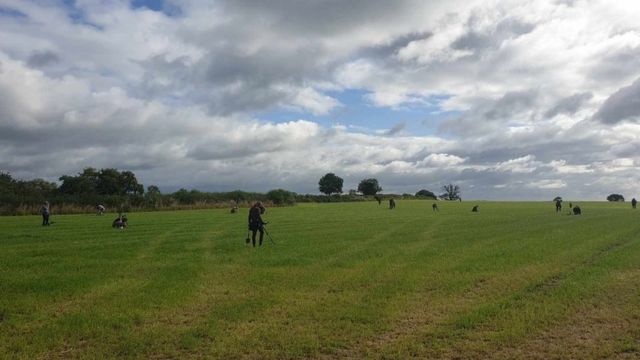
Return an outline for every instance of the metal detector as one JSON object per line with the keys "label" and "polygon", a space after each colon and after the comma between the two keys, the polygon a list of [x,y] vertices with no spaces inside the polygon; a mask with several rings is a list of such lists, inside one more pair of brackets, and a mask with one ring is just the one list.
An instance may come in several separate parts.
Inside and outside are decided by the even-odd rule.
{"label": "metal detector", "polygon": [[269,233],[266,229],[266,226],[263,225],[263,229],[265,233],[273,245],[277,244],[275,242]]}

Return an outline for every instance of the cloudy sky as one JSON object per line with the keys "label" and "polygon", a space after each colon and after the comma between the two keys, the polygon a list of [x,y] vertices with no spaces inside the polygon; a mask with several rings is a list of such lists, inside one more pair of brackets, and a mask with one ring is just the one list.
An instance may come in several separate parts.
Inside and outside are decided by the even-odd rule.
{"label": "cloudy sky", "polygon": [[56,180],[60,175],[78,173],[85,167],[112,167],[134,171],[141,182],[171,192],[181,187],[212,191],[285,189],[316,194],[318,178],[331,171],[345,179],[345,192],[367,177],[376,177],[386,192],[414,192],[423,188],[435,191],[448,182],[461,185],[464,199],[549,199],[558,195],[574,199],[602,199],[612,192],[621,193],[629,198],[640,195],[640,2],[635,0],[509,0],[455,1],[395,0],[0,0],[0,169],[18,178]]}

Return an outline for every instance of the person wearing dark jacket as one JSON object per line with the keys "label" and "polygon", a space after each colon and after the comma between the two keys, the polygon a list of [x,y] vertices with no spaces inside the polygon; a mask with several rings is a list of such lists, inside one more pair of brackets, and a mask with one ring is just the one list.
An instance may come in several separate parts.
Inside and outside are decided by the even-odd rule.
{"label": "person wearing dark jacket", "polygon": [[250,209],[248,219],[248,225],[249,229],[252,233],[252,243],[254,248],[256,245],[256,235],[259,230],[260,233],[259,246],[262,246],[264,234],[264,229],[263,227],[265,223],[260,216],[265,212],[265,209],[260,201],[257,201]]}
{"label": "person wearing dark jacket", "polygon": [[49,219],[50,215],[50,206],[48,202],[45,202],[41,208],[40,211],[41,214],[43,219],[42,224],[44,226],[50,225]]}

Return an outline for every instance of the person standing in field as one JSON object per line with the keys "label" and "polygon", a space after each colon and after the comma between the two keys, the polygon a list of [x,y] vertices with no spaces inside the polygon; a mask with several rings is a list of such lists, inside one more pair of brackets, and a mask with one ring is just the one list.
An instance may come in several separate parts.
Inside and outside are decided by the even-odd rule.
{"label": "person standing in field", "polygon": [[254,248],[256,245],[256,237],[258,230],[260,233],[259,242],[259,246],[262,246],[264,234],[264,229],[263,227],[265,223],[260,216],[266,211],[264,207],[260,201],[257,201],[250,209],[248,219],[248,227],[252,234],[252,243]]}
{"label": "person standing in field", "polygon": [[40,212],[42,216],[42,224],[43,226],[47,226],[50,225],[49,219],[50,215],[50,206],[48,202],[44,202],[40,210]]}
{"label": "person standing in field", "polygon": [[432,206],[432,211],[436,212],[439,211],[438,207],[436,203],[433,203]]}
{"label": "person standing in field", "polygon": [[637,201],[634,197],[631,201],[632,208],[635,209],[636,209],[637,203]]}
{"label": "person standing in field", "polygon": [[556,208],[556,212],[561,212],[562,206],[562,200],[558,199],[559,200],[556,200],[555,204]]}
{"label": "person standing in field", "polygon": [[101,204],[97,204],[96,207],[96,215],[103,215],[104,211],[105,211],[105,207]]}
{"label": "person standing in field", "polygon": [[396,206],[395,200],[392,197],[389,201],[389,209],[394,209]]}

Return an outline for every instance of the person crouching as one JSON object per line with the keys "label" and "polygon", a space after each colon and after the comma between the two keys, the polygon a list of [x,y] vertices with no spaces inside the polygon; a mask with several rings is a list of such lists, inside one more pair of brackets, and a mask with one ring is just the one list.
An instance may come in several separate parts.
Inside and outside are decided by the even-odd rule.
{"label": "person crouching", "polygon": [[119,216],[112,222],[112,226],[113,228],[124,229],[128,227],[128,220],[126,216],[126,215],[119,214]]}

